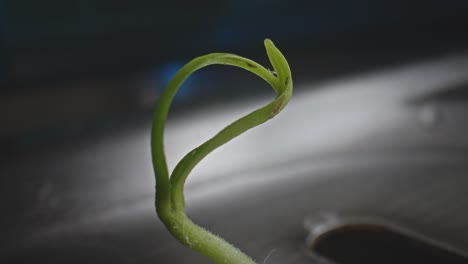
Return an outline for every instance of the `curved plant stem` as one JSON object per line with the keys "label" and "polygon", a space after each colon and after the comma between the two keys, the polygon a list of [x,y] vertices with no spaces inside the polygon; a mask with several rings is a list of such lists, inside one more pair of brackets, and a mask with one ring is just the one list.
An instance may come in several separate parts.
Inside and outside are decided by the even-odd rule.
{"label": "curved plant stem", "polygon": [[[267,53],[276,75],[254,61],[233,54],[221,53],[214,53],[195,58],[180,69],[168,85],[158,102],[154,113],[151,136],[151,151],[156,180],[156,209],[158,216],[175,238],[188,247],[197,251],[219,264],[254,264],[254,261],[235,247],[221,238],[193,223],[187,216],[185,212],[184,187],[185,181],[192,170],[201,160],[215,149],[248,130],[267,121],[279,113],[289,101],[293,88],[291,74],[287,61],[281,53],[270,40],[266,39],[264,43]],[[187,154],[176,166],[170,176],[168,171],[164,151],[163,138],[165,124],[172,100],[183,81],[191,74],[197,70],[212,64],[230,65],[244,69],[257,75],[270,84],[277,94],[276,98],[268,104],[250,113],[227,126],[216,135]]]}

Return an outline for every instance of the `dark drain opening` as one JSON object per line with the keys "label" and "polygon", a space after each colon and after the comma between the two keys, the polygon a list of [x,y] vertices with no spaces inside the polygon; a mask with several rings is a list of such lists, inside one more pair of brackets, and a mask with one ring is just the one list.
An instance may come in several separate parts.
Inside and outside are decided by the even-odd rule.
{"label": "dark drain opening", "polygon": [[368,225],[353,225],[338,227],[322,234],[312,243],[312,250],[318,254],[328,259],[340,264],[414,264],[418,263],[433,264],[468,264],[468,258],[432,244],[407,236],[384,227]]}

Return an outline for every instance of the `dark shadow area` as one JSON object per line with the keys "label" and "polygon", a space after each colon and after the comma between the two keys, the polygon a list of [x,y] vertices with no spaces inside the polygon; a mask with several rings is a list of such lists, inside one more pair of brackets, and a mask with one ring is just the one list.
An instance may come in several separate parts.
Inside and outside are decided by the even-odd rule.
{"label": "dark shadow area", "polygon": [[434,264],[464,264],[468,263],[468,258],[449,251],[416,238],[411,237],[382,226],[362,225],[356,224],[337,228],[327,232],[318,237],[314,244],[312,250],[323,256],[340,264],[413,264],[417,263]]}

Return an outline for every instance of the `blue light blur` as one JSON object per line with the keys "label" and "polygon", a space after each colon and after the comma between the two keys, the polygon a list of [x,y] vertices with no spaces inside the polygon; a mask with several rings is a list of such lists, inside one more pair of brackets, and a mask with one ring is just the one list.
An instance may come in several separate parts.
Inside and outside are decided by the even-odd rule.
{"label": "blue light blur", "polygon": [[[186,63],[178,61],[173,61],[165,64],[156,71],[152,77],[152,78],[156,83],[156,87],[158,94],[162,93],[167,85],[175,75],[183,66]],[[174,103],[186,103],[190,101],[195,96],[196,92],[196,88],[194,74],[188,77],[180,87],[174,99]]]}

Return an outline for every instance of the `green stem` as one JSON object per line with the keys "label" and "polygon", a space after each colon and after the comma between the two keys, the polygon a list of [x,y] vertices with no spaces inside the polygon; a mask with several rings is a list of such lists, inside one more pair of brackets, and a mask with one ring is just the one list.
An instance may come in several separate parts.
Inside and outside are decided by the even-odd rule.
{"label": "green stem", "polygon": [[174,215],[170,224],[170,228],[168,227],[169,231],[183,244],[188,247],[203,254],[211,259],[214,263],[235,264],[256,264],[252,259],[237,248],[225,240],[205,229],[192,222],[184,213],[181,213],[176,216]]}
{"label": "green stem", "polygon": [[[215,149],[248,130],[271,119],[283,109],[289,101],[292,93],[292,79],[288,64],[281,52],[276,48],[270,40],[266,39],[265,45],[268,56],[277,76],[262,66],[253,61],[236,55],[223,53],[214,53],[196,58],[185,65],[173,78],[162,95],[156,107],[153,119],[151,144],[153,164],[156,180],[156,210],[159,217],[173,235],[182,243],[208,257],[216,263],[234,264],[247,263],[251,264],[256,263],[238,249],[219,237],[193,223],[185,214],[184,185],[187,178],[191,171],[201,160]],[[258,75],[271,85],[277,94],[276,98],[270,103],[252,112],[229,125],[213,137],[190,152],[177,164],[170,177],[167,167],[164,151],[163,138],[165,124],[171,103],[179,87],[188,76],[197,70],[212,64],[230,65],[244,69]]]}

